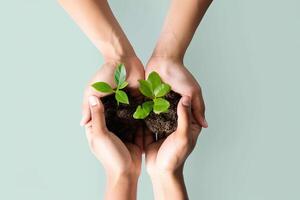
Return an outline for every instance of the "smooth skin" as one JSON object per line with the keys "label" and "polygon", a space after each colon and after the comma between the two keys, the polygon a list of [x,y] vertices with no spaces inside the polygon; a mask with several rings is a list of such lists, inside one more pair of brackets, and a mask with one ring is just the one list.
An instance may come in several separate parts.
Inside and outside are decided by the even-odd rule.
{"label": "smooth skin", "polygon": [[178,105],[177,111],[178,117],[178,125],[177,130],[165,139],[157,141],[153,141],[150,133],[146,133],[144,146],[146,157],[146,165],[148,173],[151,177],[155,199],[163,200],[168,199],[183,200],[188,199],[187,191],[184,183],[183,170],[185,161],[194,148],[202,127],[207,128],[208,126],[205,116],[205,106],[200,87],[196,80],[183,64],[184,55],[201,20],[212,1],[213,0],[172,0],[163,28],[155,48],[145,70],[146,77],[153,71],[158,72],[164,81],[171,85],[172,89],[183,96]]}
{"label": "smooth skin", "polygon": [[183,96],[179,102],[177,107],[178,123],[177,130],[167,137],[156,142],[153,138],[153,134],[149,132],[145,135],[144,146],[146,158],[146,163],[147,171],[151,178],[155,197],[155,199],[188,199],[188,197],[183,178],[183,169],[185,161],[190,153],[192,152],[196,144],[196,142],[201,130],[201,126],[193,119],[191,111],[191,99],[187,96]]}
{"label": "smooth skin", "polygon": [[98,81],[104,81],[114,86],[114,78],[113,74],[117,64],[122,63],[125,65],[127,73],[127,82],[133,96],[138,96],[138,80],[143,79],[145,74],[143,65],[135,53],[128,39],[124,33],[120,25],[117,21],[112,12],[107,1],[105,0],[60,0],[58,1],[88,37],[104,57],[104,64],[100,68],[93,76],[89,82],[84,92],[82,111],[82,119],[80,123],[83,126],[87,124],[91,119],[91,114],[89,109],[88,98],[89,96],[94,95],[98,97],[102,97],[108,94],[97,92],[91,88],[91,84]]}
{"label": "smooth skin", "polygon": [[[205,117],[205,106],[200,87],[196,80],[183,64],[184,55],[201,20],[212,1],[213,0],[172,0],[163,28],[152,55],[147,64],[145,70],[129,41],[113,14],[106,0],[59,0],[59,2],[102,54],[104,58],[104,63],[91,79],[86,87],[83,100],[81,125],[85,126],[89,143],[93,152],[103,165],[107,175],[106,199],[136,199],[137,182],[141,167],[141,152],[145,151],[147,170],[151,178],[156,199],[188,199],[183,177],[183,167],[186,159],[193,149],[202,127],[208,127]],[[134,144],[124,144],[105,127],[105,120],[103,116],[103,106],[98,99],[106,95],[92,89],[91,84],[98,81],[104,81],[114,86],[113,73],[118,63],[124,63],[126,68],[130,91],[136,98],[140,97],[137,91],[138,85],[138,80],[143,79],[153,71],[158,72],[164,81],[171,85],[172,89],[183,96],[178,106],[178,129],[165,139],[154,141],[151,133],[147,131],[142,135],[139,130]],[[140,144],[142,139],[145,145]]]}
{"label": "smooth skin", "polygon": [[183,96],[184,94],[192,98],[192,113],[196,120],[202,127],[207,128],[208,126],[205,116],[205,106],[200,86],[192,75],[183,64],[184,55],[201,20],[212,1],[213,0],[172,0],[171,5],[158,41],[146,68],[146,77],[153,71],[158,72],[164,81],[171,85],[172,89]]}
{"label": "smooth skin", "polygon": [[90,109],[92,120],[85,126],[88,142],[92,152],[104,167],[107,177],[107,186],[105,199],[116,199],[120,200],[125,199],[136,199],[137,182],[141,171],[141,163],[143,148],[143,144],[146,157],[146,162],[147,170],[152,180],[155,199],[188,199],[183,177],[183,171],[184,163],[188,156],[193,150],[201,130],[199,124],[194,121],[191,112],[191,99],[187,96],[182,97],[178,104],[177,110],[178,114],[178,126],[176,131],[166,138],[156,141],[153,138],[153,134],[148,131],[143,141],[141,130],[139,131],[134,143],[123,143],[120,139],[107,129],[105,121],[104,108],[98,97],[90,95],[89,100]]}
{"label": "smooth skin", "polygon": [[142,137],[142,130],[139,130],[134,142],[135,143],[124,143],[114,134],[107,129],[105,121],[104,110],[103,105],[97,96],[89,96],[89,106],[92,120],[85,126],[87,139],[92,152],[101,163],[105,170],[107,178],[107,184],[105,196],[105,199],[114,200],[112,199],[121,200],[127,200],[136,199],[138,177],[139,177],[141,170],[143,138]]}

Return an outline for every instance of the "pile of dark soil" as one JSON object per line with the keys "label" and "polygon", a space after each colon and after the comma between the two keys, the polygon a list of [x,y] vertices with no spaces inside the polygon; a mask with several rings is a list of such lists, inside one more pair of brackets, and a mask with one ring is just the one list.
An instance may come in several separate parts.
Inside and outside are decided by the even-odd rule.
{"label": "pile of dark soil", "polygon": [[133,114],[138,104],[138,102],[127,92],[130,104],[131,105],[128,105],[120,103],[118,107],[114,94],[103,97],[101,100],[104,106],[105,110],[106,125],[108,129],[119,137],[122,141],[127,142],[133,142],[135,134],[137,130],[141,123],[140,121],[133,118]]}
{"label": "pile of dark soil", "polygon": [[171,91],[166,95],[165,99],[166,99],[170,102],[170,106],[168,112],[159,114],[155,114],[154,112],[151,112],[147,118],[145,119],[145,123],[149,130],[152,132],[157,134],[158,139],[165,137],[169,135],[177,129],[177,105],[181,97],[182,96],[178,94],[173,91]]}
{"label": "pile of dark soil", "polygon": [[[122,141],[127,142],[133,142],[135,134],[139,126],[143,124],[143,120],[137,120],[133,118],[133,114],[136,108],[140,103],[127,92],[130,104],[131,105],[121,104],[118,106],[113,94],[102,98],[101,99],[105,109],[105,113],[106,123],[108,129],[119,137]],[[159,114],[152,112],[144,120],[144,124],[152,133],[157,134],[158,139],[165,137],[169,135],[177,129],[177,105],[181,97],[182,96],[172,91],[167,94],[165,98],[170,102],[170,106],[168,112]]]}

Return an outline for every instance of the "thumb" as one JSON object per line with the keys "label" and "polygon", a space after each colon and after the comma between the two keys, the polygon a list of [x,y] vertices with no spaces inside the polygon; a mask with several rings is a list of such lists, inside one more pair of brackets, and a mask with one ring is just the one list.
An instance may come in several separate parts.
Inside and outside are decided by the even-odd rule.
{"label": "thumb", "polygon": [[190,124],[191,116],[191,101],[190,97],[186,96],[183,96],[180,100],[177,107],[178,123],[177,130],[178,134],[185,136],[189,133]]}
{"label": "thumb", "polygon": [[91,115],[88,101],[86,100],[84,100],[82,107],[82,118],[80,122],[80,126],[82,126],[87,125],[91,118]]}
{"label": "thumb", "polygon": [[92,128],[94,133],[97,134],[103,134],[107,132],[107,130],[104,113],[104,107],[102,103],[97,96],[90,96],[89,99],[89,104],[91,113],[92,123]]}

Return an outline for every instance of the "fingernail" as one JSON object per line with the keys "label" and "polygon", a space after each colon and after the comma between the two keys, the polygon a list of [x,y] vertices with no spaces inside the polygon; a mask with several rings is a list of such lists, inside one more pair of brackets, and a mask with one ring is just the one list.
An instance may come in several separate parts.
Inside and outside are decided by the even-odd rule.
{"label": "fingernail", "polygon": [[183,96],[182,104],[185,106],[189,107],[191,104],[191,99],[189,97],[185,96],[184,98]]}
{"label": "fingernail", "polygon": [[208,124],[205,118],[203,121],[203,127],[207,128],[208,126]]}
{"label": "fingernail", "polygon": [[92,106],[96,106],[98,103],[98,99],[94,96],[90,96],[89,99],[89,105]]}

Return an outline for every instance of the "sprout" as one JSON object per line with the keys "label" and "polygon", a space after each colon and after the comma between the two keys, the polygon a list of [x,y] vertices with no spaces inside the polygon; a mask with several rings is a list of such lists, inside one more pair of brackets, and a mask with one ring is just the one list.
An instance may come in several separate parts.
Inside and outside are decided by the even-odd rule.
{"label": "sprout", "polygon": [[149,75],[147,80],[139,80],[139,85],[140,83],[139,89],[142,94],[146,97],[152,100],[148,101],[147,101],[137,107],[135,112],[133,116],[136,119],[143,119],[147,117],[150,113],[152,111],[157,114],[164,113],[162,112],[167,112],[170,106],[170,103],[163,97],[166,95],[170,92],[171,88],[169,84],[163,83],[159,75],[154,71]]}
{"label": "sprout", "polygon": [[124,64],[119,64],[116,69],[114,75],[114,79],[117,86],[114,90],[109,84],[108,84],[104,82],[97,82],[93,84],[92,83],[92,87],[98,91],[105,93],[115,93],[115,98],[117,102],[117,104],[121,103],[125,104],[129,104],[128,96],[127,95],[122,89],[124,89],[128,84],[128,82],[126,82],[126,70]]}

